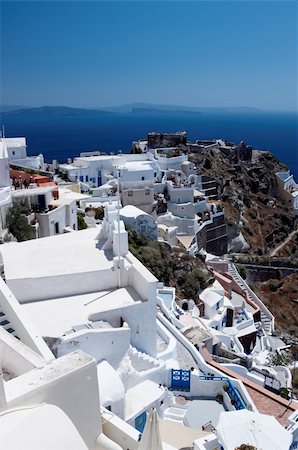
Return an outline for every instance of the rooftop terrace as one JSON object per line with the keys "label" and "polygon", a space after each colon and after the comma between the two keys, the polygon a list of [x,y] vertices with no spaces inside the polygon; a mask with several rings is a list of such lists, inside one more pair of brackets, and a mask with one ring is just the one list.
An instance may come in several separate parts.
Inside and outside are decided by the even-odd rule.
{"label": "rooftop terrace", "polygon": [[140,295],[131,287],[127,287],[108,291],[95,292],[82,295],[58,298],[23,304],[22,307],[30,317],[34,318],[35,325],[41,335],[45,336],[54,337],[62,336],[66,332],[79,325],[91,323],[96,328],[95,324],[92,320],[94,314],[100,313],[133,305],[142,301]]}

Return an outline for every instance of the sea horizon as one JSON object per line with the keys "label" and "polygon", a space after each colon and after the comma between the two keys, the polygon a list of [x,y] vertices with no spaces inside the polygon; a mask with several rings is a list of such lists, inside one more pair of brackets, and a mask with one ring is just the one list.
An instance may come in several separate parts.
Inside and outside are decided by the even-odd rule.
{"label": "sea horizon", "polygon": [[115,113],[100,117],[88,116],[52,116],[48,115],[2,116],[2,123],[5,127],[5,137],[27,137],[27,155],[43,154],[47,163],[55,159],[62,163],[77,156],[82,152],[93,151],[99,151],[108,153],[129,153],[133,142],[142,139],[146,139],[149,132],[169,132],[186,131],[188,140],[193,142],[198,139],[223,139],[236,143],[244,141],[256,150],[264,150],[272,152],[280,161],[286,164],[298,181],[297,118],[297,112],[274,112],[264,111],[234,112],[204,111],[200,113],[179,112],[173,113],[166,111],[141,113]]}

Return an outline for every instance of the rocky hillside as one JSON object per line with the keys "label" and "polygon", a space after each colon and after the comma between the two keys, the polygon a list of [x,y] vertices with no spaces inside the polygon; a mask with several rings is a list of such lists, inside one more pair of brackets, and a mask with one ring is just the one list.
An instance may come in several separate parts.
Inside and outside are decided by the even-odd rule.
{"label": "rocky hillside", "polygon": [[163,282],[165,285],[175,287],[176,291],[177,297],[181,299],[192,299],[197,300],[199,290],[205,288],[213,277],[211,272],[207,269],[204,263],[198,258],[193,258],[182,248],[175,248],[172,251],[168,245],[156,241],[152,241],[133,230],[127,227],[129,240],[129,250],[155,275],[158,280]]}
{"label": "rocky hillside", "polygon": [[254,284],[252,287],[264,302],[275,317],[277,329],[285,331],[298,338],[298,273],[287,276],[281,280],[272,279],[260,284]]}
{"label": "rocky hillside", "polygon": [[252,151],[251,148],[242,143],[235,149],[213,149],[190,153],[189,158],[196,163],[199,173],[213,177],[217,181],[219,198],[225,209],[230,250],[235,252],[249,250],[260,255],[267,253],[285,239],[294,228],[294,217],[292,213],[282,201],[278,199],[277,183],[275,173],[282,170],[286,170],[286,166],[281,163],[269,152]]}

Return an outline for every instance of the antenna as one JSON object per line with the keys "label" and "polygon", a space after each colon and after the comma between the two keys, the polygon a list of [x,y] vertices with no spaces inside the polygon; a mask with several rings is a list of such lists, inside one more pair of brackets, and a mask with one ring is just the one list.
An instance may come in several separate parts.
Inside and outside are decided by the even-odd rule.
{"label": "antenna", "polygon": [[120,246],[120,180],[119,182],[120,175],[120,171],[118,167],[117,168],[117,204],[118,208],[117,215],[118,235],[118,281],[119,289],[121,286],[121,269]]}

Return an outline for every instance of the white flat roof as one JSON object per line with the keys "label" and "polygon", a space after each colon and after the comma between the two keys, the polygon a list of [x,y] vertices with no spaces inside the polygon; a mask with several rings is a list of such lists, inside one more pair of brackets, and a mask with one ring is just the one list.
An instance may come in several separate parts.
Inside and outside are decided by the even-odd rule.
{"label": "white flat roof", "polygon": [[66,188],[61,188],[59,185],[59,197],[78,201],[87,199],[92,198],[92,196],[87,194],[83,194],[70,190]]}
{"label": "white flat roof", "polygon": [[53,186],[40,187],[24,189],[12,190],[11,192],[13,197],[17,198],[18,197],[29,197],[35,195],[43,195],[57,188],[57,186]]}
{"label": "white flat roof", "polygon": [[75,157],[74,160],[76,161],[80,160],[85,161],[96,161],[107,160],[111,160],[116,159],[123,158],[124,155],[121,152],[120,154],[112,155],[101,155],[87,156],[83,156]]}
{"label": "white flat roof", "polygon": [[5,142],[8,148],[9,147],[26,146],[26,138],[24,137],[19,137],[9,138],[5,137]]}
{"label": "white flat roof", "polygon": [[70,164],[64,163],[66,164],[59,164],[59,168],[61,169],[72,170],[77,170],[81,168],[78,166],[72,165],[74,164]]}
{"label": "white flat roof", "polygon": [[2,254],[5,267],[6,280],[14,279],[48,277],[56,275],[69,274],[91,271],[102,270],[113,266],[112,255],[110,259],[105,252],[97,248],[97,239],[101,229],[100,227],[96,227],[80,231],[69,233],[22,242],[15,242],[1,245],[0,252]]}
{"label": "white flat roof", "polygon": [[93,314],[129,306],[142,301],[141,297],[137,293],[132,287],[127,287],[108,291],[103,291],[67,297],[44,300],[36,302],[22,304],[21,306],[26,313],[34,322],[36,327],[42,336],[57,337],[62,336],[65,332],[70,330],[75,326],[89,323],[93,323],[89,319]]}
{"label": "white flat roof", "polygon": [[67,415],[59,407],[49,404],[41,404],[41,405],[3,411],[0,417],[0,434],[1,448],[8,450],[37,450],[41,449],[46,450],[56,450],[60,449],[67,450],[87,450],[88,448],[79,433],[75,426]]}
{"label": "white flat roof", "polygon": [[219,301],[223,299],[223,295],[220,294],[208,288],[207,287],[200,295],[200,299],[211,307],[218,303]]}
{"label": "white flat roof", "polygon": [[152,167],[152,163],[156,163],[156,161],[154,160],[146,160],[144,161],[128,161],[118,166],[119,169],[124,169],[126,168],[130,170],[131,171],[151,171],[155,169]]}
{"label": "white flat roof", "polygon": [[145,215],[148,216],[150,215],[139,208],[138,208],[132,205],[127,205],[120,209],[120,216],[136,218],[141,215]]}

